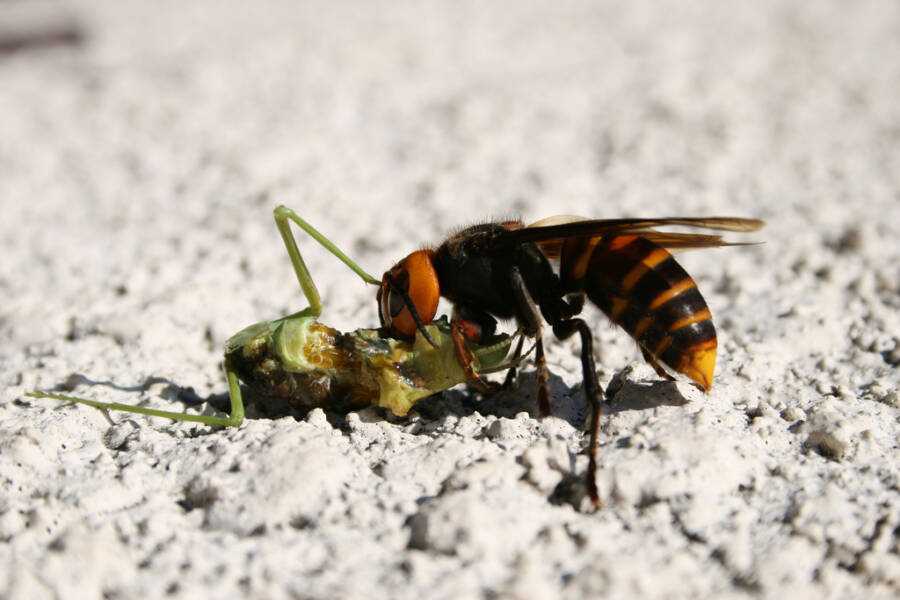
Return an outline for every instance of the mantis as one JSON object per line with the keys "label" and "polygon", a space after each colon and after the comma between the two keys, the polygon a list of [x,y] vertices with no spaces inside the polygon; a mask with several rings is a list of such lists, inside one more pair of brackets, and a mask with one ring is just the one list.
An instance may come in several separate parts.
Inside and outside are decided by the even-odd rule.
{"label": "mantis", "polygon": [[[470,376],[460,365],[450,326],[445,318],[430,322],[412,339],[392,338],[387,329],[360,329],[344,333],[318,322],[324,308],[318,290],[304,262],[291,229],[292,222],[340,260],[368,284],[381,284],[306,221],[284,205],[274,208],[274,217],[302,292],[309,304],[307,308],[276,320],[250,325],[229,338],[225,343],[224,366],[231,404],[228,416],[200,415],[153,409],[114,402],[106,402],[42,391],[29,392],[27,396],[73,402],[98,408],[226,427],[239,427],[245,418],[241,382],[264,398],[281,398],[300,408],[320,407],[347,411],[372,405],[386,408],[398,416],[404,416],[419,400],[467,381]],[[509,369],[508,382],[521,361],[523,338],[520,332],[490,336],[475,342],[466,340],[466,350],[473,357],[475,371],[481,375]]]}

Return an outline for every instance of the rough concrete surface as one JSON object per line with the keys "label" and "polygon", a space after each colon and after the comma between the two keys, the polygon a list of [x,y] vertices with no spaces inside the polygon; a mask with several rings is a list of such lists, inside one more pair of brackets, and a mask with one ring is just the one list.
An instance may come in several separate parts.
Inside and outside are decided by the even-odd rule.
{"label": "rough concrete surface", "polygon": [[[1,2],[0,93],[0,598],[593,598],[896,598],[900,593],[900,374],[900,4],[894,1],[582,2],[93,2]],[[423,402],[404,420],[377,411],[274,413],[256,400],[241,428],[228,430],[24,397],[32,389],[59,390],[95,399],[215,415],[228,406],[220,350],[227,337],[249,323],[288,314],[305,306],[270,214],[279,202],[292,206],[376,276],[409,251],[479,219],[521,215],[527,222],[558,213],[602,216],[740,215],[767,219],[756,246],[697,251],[679,256],[712,307],[719,333],[719,362],[712,392],[661,380],[642,362],[633,342],[592,307],[583,312],[594,331],[600,380],[608,392],[601,425],[598,484],[603,506],[592,513],[583,494],[585,419],[577,341],[548,342],[554,418],[536,419],[533,366],[527,363],[514,388],[489,399],[460,387]],[[377,324],[373,289],[307,238],[301,245],[325,301],[324,323],[347,330]]]}

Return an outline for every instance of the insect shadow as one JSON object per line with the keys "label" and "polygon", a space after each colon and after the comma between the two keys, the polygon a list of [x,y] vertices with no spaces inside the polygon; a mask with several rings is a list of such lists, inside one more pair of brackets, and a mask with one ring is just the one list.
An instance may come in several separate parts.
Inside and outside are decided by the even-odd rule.
{"label": "insect shadow", "polygon": [[[447,415],[462,417],[478,414],[512,419],[524,412],[535,418],[539,416],[533,390],[536,389],[536,373],[533,369],[519,372],[516,384],[494,393],[482,393],[474,386],[458,387],[422,400],[415,407],[416,412],[424,419],[431,421],[438,420]],[[560,405],[554,415],[565,420],[574,427],[583,427],[586,411],[583,400],[579,396],[580,386],[570,387],[560,377],[550,374],[550,386],[554,396]]]}
{"label": "insect shadow", "polygon": [[657,408],[661,406],[671,406],[680,407],[689,403],[690,399],[684,396],[676,381],[667,380],[637,381],[627,378],[627,374],[631,369],[627,368],[615,376],[608,385],[605,396],[604,414],[609,415],[631,411],[640,411]]}
{"label": "insect shadow", "polygon": [[[477,413],[482,415],[512,418],[524,412],[535,418],[541,417],[533,394],[529,390],[536,389],[537,373],[533,370],[520,371],[515,386],[493,394],[482,394],[473,386],[455,388],[422,400],[415,406],[415,411],[425,420],[436,421],[447,415],[463,417]],[[665,406],[684,406],[690,402],[676,381],[665,380],[641,381],[627,378],[633,369],[628,366],[609,381],[603,404],[603,414],[610,415],[631,411],[643,411]],[[549,385],[554,399],[553,416],[564,420],[575,429],[583,429],[591,409],[583,400],[583,384],[569,385],[560,377],[552,373],[549,378]]]}

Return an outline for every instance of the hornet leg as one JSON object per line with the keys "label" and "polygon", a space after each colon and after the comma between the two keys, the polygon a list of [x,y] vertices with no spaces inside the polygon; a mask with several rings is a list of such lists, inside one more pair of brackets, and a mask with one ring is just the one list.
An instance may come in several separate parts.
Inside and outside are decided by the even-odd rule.
{"label": "hornet leg", "polygon": [[509,368],[502,384],[498,384],[485,380],[478,372],[474,365],[475,354],[468,345],[467,340],[479,341],[484,338],[481,334],[485,329],[476,322],[455,317],[451,322],[451,338],[453,342],[457,362],[464,372],[467,382],[473,384],[480,392],[491,394],[504,390],[510,387],[514,381],[517,373],[516,365],[520,361],[524,344],[524,335],[518,335],[518,342],[511,356],[511,361],[515,365]]}
{"label": "hornet leg", "polygon": [[520,312],[526,321],[524,325],[526,335],[533,335],[535,339],[535,359],[539,412],[541,418],[551,415],[550,404],[549,372],[547,368],[543,345],[541,328],[542,318],[534,301],[526,286],[518,267],[514,266],[510,275]]}
{"label": "hornet leg", "polygon": [[499,389],[498,385],[488,381],[481,377],[473,364],[475,359],[475,355],[466,343],[466,335],[465,331],[469,324],[466,320],[454,319],[451,323],[451,336],[454,346],[455,355],[458,363],[465,373],[467,382],[472,384],[480,391],[484,393],[491,393],[495,392]]}
{"label": "hornet leg", "polygon": [[[512,366],[507,372],[503,382],[500,387],[501,390],[505,390],[511,386],[516,378],[517,370],[516,366]],[[516,348],[512,356],[514,357],[514,365],[521,359],[524,341],[524,336],[520,336]]]}
{"label": "hornet leg", "polygon": [[589,462],[586,477],[587,490],[592,503],[595,507],[599,505],[599,495],[596,483],[596,458],[598,446],[598,438],[599,420],[602,408],[602,391],[597,378],[592,347],[592,334],[584,320],[577,318],[559,322],[553,326],[554,334],[561,340],[568,338],[577,331],[580,335],[582,351],[581,356],[583,371],[583,382],[586,400],[592,411],[589,452]]}

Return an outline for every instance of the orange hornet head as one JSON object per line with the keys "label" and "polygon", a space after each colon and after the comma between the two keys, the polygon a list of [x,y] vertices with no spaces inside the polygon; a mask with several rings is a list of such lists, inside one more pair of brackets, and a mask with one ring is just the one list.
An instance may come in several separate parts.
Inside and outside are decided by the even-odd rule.
{"label": "orange hornet head", "polygon": [[385,273],[377,296],[380,308],[380,316],[382,324],[389,329],[394,337],[412,338],[417,330],[422,332],[426,339],[434,346],[435,344],[423,327],[431,321],[436,313],[440,294],[440,288],[437,275],[432,260],[433,250],[419,250],[409,255]]}

